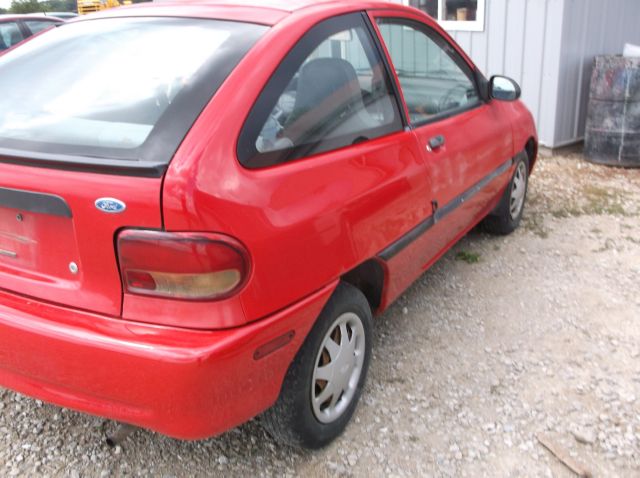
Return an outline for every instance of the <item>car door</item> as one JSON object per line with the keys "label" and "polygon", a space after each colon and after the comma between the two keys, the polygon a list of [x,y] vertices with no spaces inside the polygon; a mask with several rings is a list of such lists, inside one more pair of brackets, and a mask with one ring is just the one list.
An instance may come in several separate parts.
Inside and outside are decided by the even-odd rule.
{"label": "car door", "polygon": [[372,15],[395,70],[406,105],[411,126],[418,140],[432,179],[433,211],[433,227],[423,250],[423,264],[425,268],[487,213],[487,207],[505,185],[512,148],[511,125],[501,113],[500,106],[482,100],[473,67],[448,39],[433,25],[429,25],[419,16],[411,17],[391,11],[377,12]]}
{"label": "car door", "polygon": [[0,52],[8,49],[23,41],[26,37],[17,21],[5,21],[0,23]]}

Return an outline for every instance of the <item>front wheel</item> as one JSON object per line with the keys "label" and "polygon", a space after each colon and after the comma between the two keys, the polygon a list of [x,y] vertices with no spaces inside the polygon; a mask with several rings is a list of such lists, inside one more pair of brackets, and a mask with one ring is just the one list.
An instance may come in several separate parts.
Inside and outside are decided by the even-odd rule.
{"label": "front wheel", "polygon": [[523,215],[528,188],[529,168],[528,155],[524,152],[517,156],[516,161],[516,168],[511,180],[500,202],[497,207],[483,222],[483,226],[486,231],[493,234],[502,235],[508,235],[515,231],[519,226]]}
{"label": "front wheel", "polygon": [[287,372],[279,399],[274,406],[262,416],[262,425],[278,441],[293,446],[316,449],[326,446],[343,432],[355,410],[364,385],[370,361],[372,338],[372,319],[370,306],[361,291],[348,284],[341,283],[327,304]]}

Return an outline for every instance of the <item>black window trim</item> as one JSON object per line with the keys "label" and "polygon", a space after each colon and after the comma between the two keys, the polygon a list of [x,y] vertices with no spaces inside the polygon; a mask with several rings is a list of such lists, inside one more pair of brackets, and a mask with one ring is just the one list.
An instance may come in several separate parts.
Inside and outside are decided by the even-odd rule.
{"label": "black window trim", "polygon": [[[386,56],[380,47],[378,38],[369,21],[366,11],[362,10],[335,16],[321,20],[304,33],[282,59],[254,102],[244,123],[237,141],[236,156],[239,163],[243,168],[250,170],[257,170],[280,166],[312,158],[316,156],[341,150],[354,145],[343,145],[342,138],[326,139],[321,142],[336,144],[321,152],[300,156],[294,155],[294,158],[283,161],[270,161],[270,159],[282,155],[281,151],[258,153],[256,146],[256,139],[282,93],[281,88],[274,88],[273,85],[286,83],[280,77],[285,76],[284,67],[288,61],[293,62],[291,54],[295,54],[301,43],[317,30],[325,26],[330,26],[322,34],[330,35],[347,29],[361,27],[370,42],[372,53],[381,61],[390,92],[394,97],[395,112],[398,116],[397,120],[388,125],[384,125],[372,130],[373,134],[371,139],[367,138],[356,144],[362,144],[403,132],[406,128],[406,121],[403,106],[397,90],[394,79],[390,72]],[[290,150],[294,151],[309,148],[320,143],[320,142],[296,146]],[[303,60],[309,55],[299,54]],[[262,157],[261,161],[254,160]],[[396,122],[398,127],[394,128]]]}
{"label": "black window trim", "polygon": [[[478,84],[478,70],[471,67],[453,46],[448,39],[443,36],[433,28],[426,24],[416,20],[404,17],[389,17],[381,16],[376,18],[378,25],[385,24],[391,24],[408,26],[424,34],[440,47],[437,38],[443,43],[451,47],[450,53],[445,51],[451,58],[463,71],[475,88],[478,100],[470,104],[434,115],[432,117],[412,123],[408,117],[409,128],[414,129],[419,128],[449,119],[480,107],[485,104],[481,90]],[[381,34],[381,41],[385,41]],[[403,93],[404,102],[407,103]],[[398,88],[402,88],[399,83]],[[403,110],[406,106],[407,105],[403,105]],[[395,81],[395,77],[391,76]]]}
{"label": "black window trim", "polygon": [[23,19],[18,19],[16,22],[18,27],[20,30],[23,36],[23,41],[32,36],[33,36],[33,34],[27,26]]}

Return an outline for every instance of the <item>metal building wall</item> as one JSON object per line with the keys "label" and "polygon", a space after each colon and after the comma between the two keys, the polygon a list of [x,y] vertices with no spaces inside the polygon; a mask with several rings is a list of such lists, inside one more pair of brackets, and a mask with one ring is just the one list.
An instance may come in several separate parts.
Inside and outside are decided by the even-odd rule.
{"label": "metal building wall", "polygon": [[450,33],[461,46],[472,58],[486,75],[502,74],[513,78],[522,86],[524,103],[528,106],[535,118],[541,143],[549,147],[555,146],[556,115],[560,100],[558,88],[560,73],[562,33],[565,10],[565,0],[487,0],[484,32],[470,32],[454,31]]}
{"label": "metal building wall", "polygon": [[[503,74],[513,78],[522,85],[523,99],[536,118],[541,144],[550,147],[558,147],[580,140],[584,135],[590,76],[594,57],[600,54],[620,54],[625,42],[640,44],[640,0],[486,0],[485,27],[484,32],[449,31],[451,35],[471,57],[486,75]],[[402,4],[402,0],[392,0]]]}

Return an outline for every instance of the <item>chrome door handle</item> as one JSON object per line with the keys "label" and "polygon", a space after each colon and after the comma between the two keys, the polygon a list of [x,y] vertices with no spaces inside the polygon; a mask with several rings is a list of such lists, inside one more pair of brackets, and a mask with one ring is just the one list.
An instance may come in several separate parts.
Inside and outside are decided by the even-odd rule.
{"label": "chrome door handle", "polygon": [[432,152],[440,148],[445,145],[445,138],[443,135],[439,135],[430,139],[426,147],[428,152]]}

